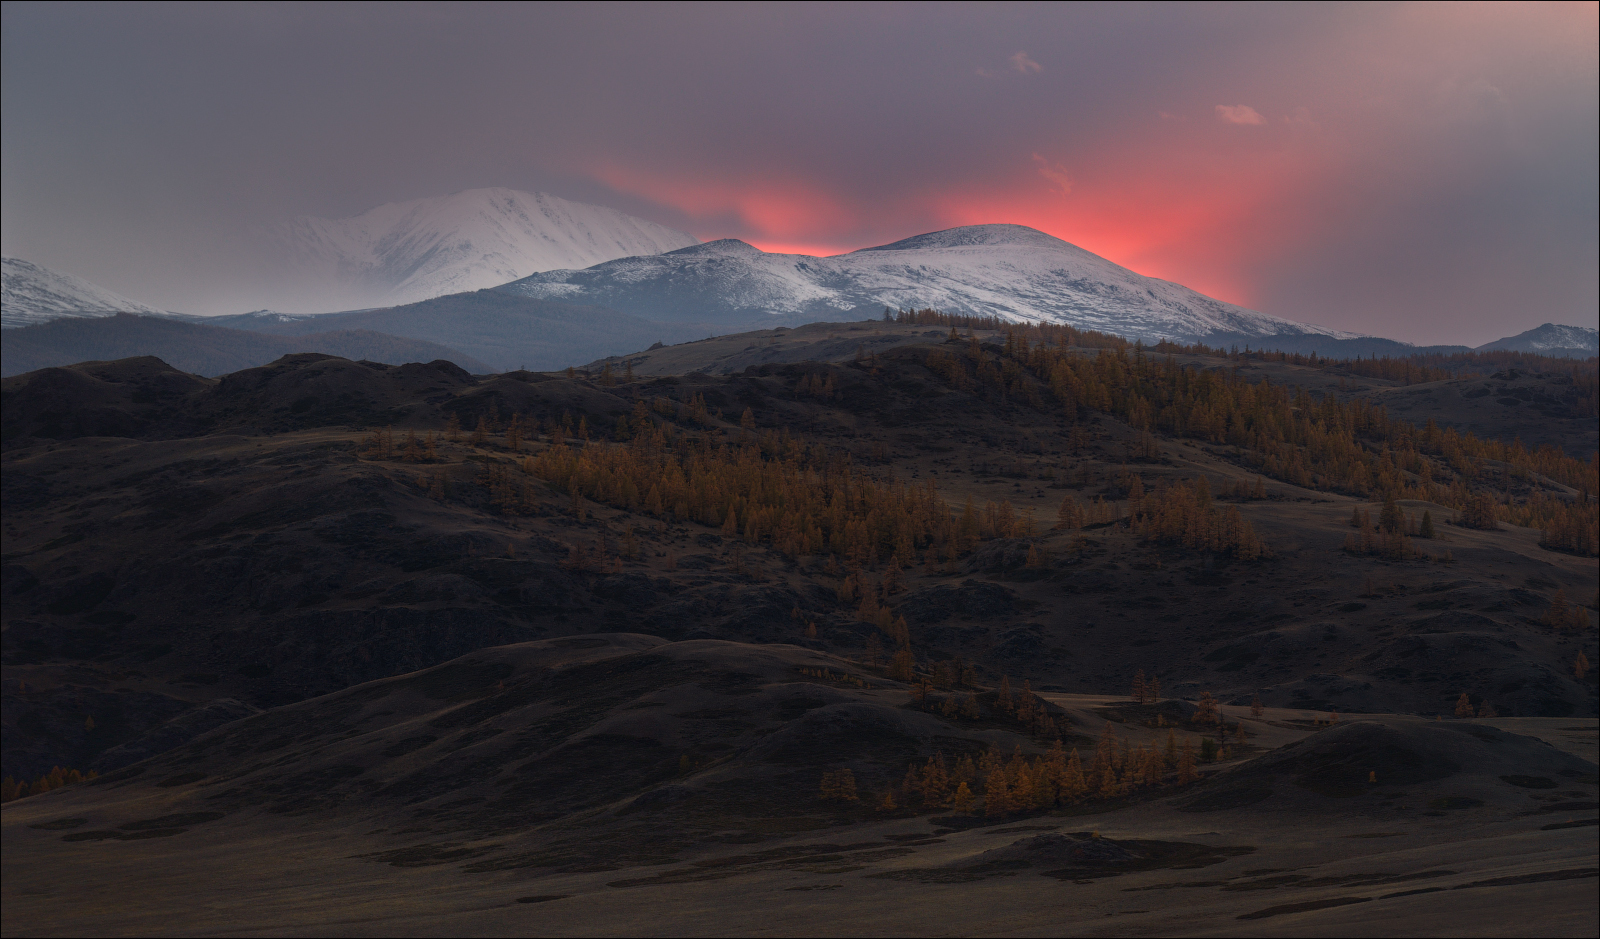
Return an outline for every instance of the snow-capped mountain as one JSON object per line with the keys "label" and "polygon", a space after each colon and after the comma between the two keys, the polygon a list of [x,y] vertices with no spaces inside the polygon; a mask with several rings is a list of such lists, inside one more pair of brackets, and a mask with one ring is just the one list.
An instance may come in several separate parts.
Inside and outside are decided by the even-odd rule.
{"label": "snow-capped mountain", "polygon": [[106,317],[120,312],[150,315],[167,315],[161,311],[102,288],[80,277],[55,271],[21,259],[0,257],[0,329],[17,328],[64,317]]}
{"label": "snow-capped mountain", "polygon": [[795,314],[816,319],[873,317],[884,308],[933,307],[947,312],[997,315],[1010,320],[1061,323],[1144,339],[1205,337],[1212,335],[1317,335],[1346,339],[1357,335],[1294,322],[1218,301],[1178,284],[1143,276],[1043,232],[1019,225],[993,224],[955,228],[832,257],[766,253],[739,240],[722,240],[648,257],[621,258],[581,270],[548,271],[500,287],[506,292],[599,305],[655,320],[710,322],[759,320],[764,314]]}
{"label": "snow-capped mountain", "polygon": [[656,254],[700,243],[692,236],[609,208],[503,188],[467,190],[446,196],[384,205],[352,218],[335,219],[300,217],[265,232],[272,264],[281,270],[282,295],[262,298],[274,306],[300,313],[398,305],[450,294],[496,286],[540,271],[587,267],[616,258]]}
{"label": "snow-capped mountain", "polygon": [[1600,329],[1547,323],[1536,328],[1477,347],[1477,351],[1515,351],[1539,353],[1585,352],[1592,355],[1600,352]]}

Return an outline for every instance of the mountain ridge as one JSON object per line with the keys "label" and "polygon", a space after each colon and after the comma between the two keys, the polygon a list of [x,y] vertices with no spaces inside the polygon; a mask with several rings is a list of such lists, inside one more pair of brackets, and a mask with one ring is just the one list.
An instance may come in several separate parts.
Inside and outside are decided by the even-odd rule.
{"label": "mountain ridge", "polygon": [[9,377],[49,367],[64,367],[88,361],[109,361],[138,356],[156,356],[184,372],[214,376],[265,365],[286,355],[312,353],[396,365],[445,359],[471,372],[486,373],[496,369],[450,345],[411,337],[400,337],[373,330],[330,323],[325,328],[298,334],[278,335],[173,317],[118,313],[103,317],[86,318],[68,317],[9,331],[0,352],[0,376]]}
{"label": "mountain ridge", "polygon": [[1046,233],[1016,224],[961,226],[830,257],[766,252],[731,238],[648,257],[622,258],[583,269],[542,272],[495,289],[532,297],[594,303],[646,318],[666,320],[689,319],[745,323],[765,322],[761,314],[783,314],[830,318],[855,310],[874,315],[883,307],[934,307],[948,312],[992,315],[1023,322],[1053,322],[1151,340],[1204,338],[1221,332],[1254,335],[1312,335],[1340,339],[1357,338],[1357,334],[1294,322],[1211,298],[1178,284],[1146,277]]}
{"label": "mountain ridge", "polygon": [[0,328],[9,329],[31,325],[62,317],[101,317],[124,313],[164,316],[164,312],[106,289],[78,276],[59,272],[19,258],[0,257]]}
{"label": "mountain ridge", "polygon": [[1591,327],[1569,326],[1547,322],[1530,330],[1477,347],[1476,351],[1518,351],[1542,353],[1561,352],[1582,352],[1593,355],[1600,351],[1600,330]]}

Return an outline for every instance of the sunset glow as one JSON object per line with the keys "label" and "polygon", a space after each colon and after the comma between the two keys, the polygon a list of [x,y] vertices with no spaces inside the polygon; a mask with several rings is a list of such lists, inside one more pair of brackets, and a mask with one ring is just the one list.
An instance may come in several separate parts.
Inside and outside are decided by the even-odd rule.
{"label": "sunset glow", "polygon": [[[497,186],[609,207],[704,239],[739,238],[765,250],[829,256],[959,225],[1008,222],[1034,227],[1134,270],[1281,317],[1419,342],[1483,342],[1546,322],[1592,320],[1600,303],[1600,39],[1600,3],[1533,4],[1213,5],[956,7],[636,8],[625,18],[578,6],[536,13],[488,6],[406,7],[372,19],[298,6],[203,16],[106,11],[92,26],[27,5],[6,5],[4,248],[171,309],[225,312],[247,302],[226,252],[241,231],[295,216],[353,217],[383,204]],[[298,63],[282,84],[267,86],[248,76],[277,72],[286,60]]]}

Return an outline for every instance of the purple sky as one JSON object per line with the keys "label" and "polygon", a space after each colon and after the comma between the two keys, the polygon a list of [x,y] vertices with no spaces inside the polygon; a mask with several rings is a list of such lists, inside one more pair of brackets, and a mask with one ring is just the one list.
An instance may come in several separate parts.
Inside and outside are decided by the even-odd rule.
{"label": "purple sky", "polygon": [[6,3],[3,9],[3,251],[87,278],[137,299],[189,312],[226,313],[229,244],[247,227],[299,214],[346,216],[385,203],[489,185],[541,191],[615,207],[708,238],[738,236],[763,247],[832,254],[963,223],[1014,222],[1035,226],[1140,271],[1281,316],[1417,342],[1481,343],[1549,321],[1592,326],[1596,322],[1600,210],[1600,22],[1596,4],[1436,5],[798,6],[157,6]]}

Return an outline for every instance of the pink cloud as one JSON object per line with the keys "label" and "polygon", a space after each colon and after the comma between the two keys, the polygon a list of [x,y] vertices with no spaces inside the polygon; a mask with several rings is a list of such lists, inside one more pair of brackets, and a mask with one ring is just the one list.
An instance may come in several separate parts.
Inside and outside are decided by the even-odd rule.
{"label": "pink cloud", "polygon": [[1267,123],[1267,119],[1249,105],[1216,105],[1215,111],[1219,119],[1225,123],[1241,125],[1263,125]]}
{"label": "pink cloud", "polygon": [[1052,184],[1051,190],[1063,196],[1070,195],[1074,182],[1063,165],[1048,160],[1038,153],[1033,153],[1032,157],[1037,166],[1039,174]]}
{"label": "pink cloud", "polygon": [[1018,51],[1009,57],[1008,61],[1015,70],[1024,74],[1041,72],[1042,68],[1039,63],[1034,60],[1024,51]]}

